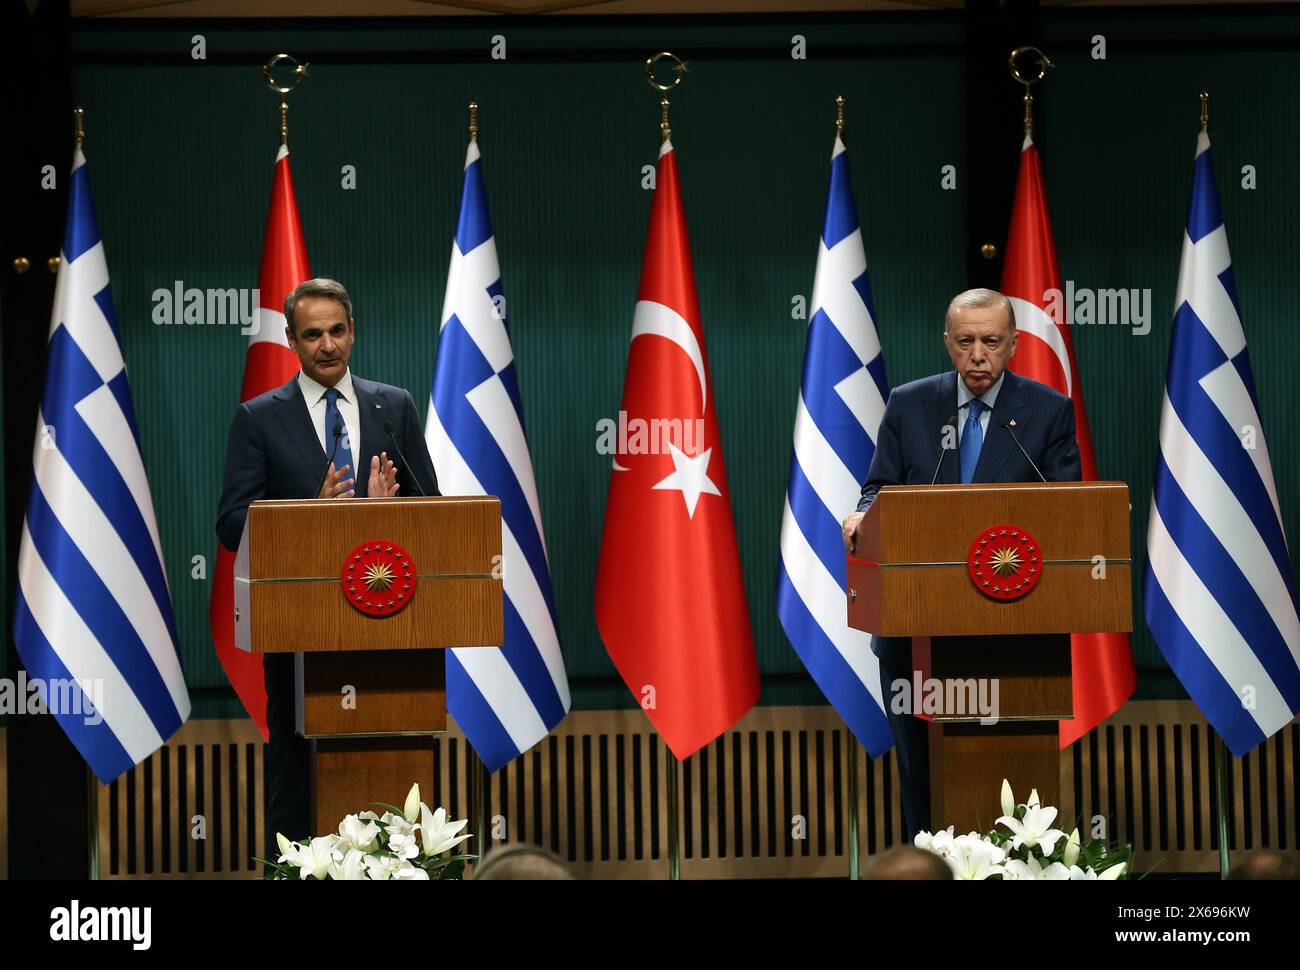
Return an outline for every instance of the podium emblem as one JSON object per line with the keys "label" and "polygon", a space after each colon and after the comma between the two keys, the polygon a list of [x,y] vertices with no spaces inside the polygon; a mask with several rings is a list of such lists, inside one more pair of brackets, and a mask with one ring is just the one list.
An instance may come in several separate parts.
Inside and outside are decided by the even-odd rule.
{"label": "podium emblem", "polygon": [[980,592],[994,599],[1005,601],[1018,599],[1033,589],[1041,576],[1043,567],[1041,549],[1036,539],[1022,527],[1008,524],[992,526],[974,538],[968,554],[968,572],[972,581]]}
{"label": "podium emblem", "polygon": [[345,598],[355,608],[368,616],[381,617],[397,613],[411,601],[416,589],[416,570],[409,554],[399,545],[383,539],[373,539],[358,545],[346,558],[341,574],[341,580]]}

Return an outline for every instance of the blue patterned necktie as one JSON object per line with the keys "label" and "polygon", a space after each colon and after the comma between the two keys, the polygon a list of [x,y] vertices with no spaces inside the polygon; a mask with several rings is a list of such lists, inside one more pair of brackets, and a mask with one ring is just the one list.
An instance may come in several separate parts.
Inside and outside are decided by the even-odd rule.
{"label": "blue patterned necktie", "polygon": [[[353,489],[355,490],[356,469],[353,459],[350,439],[347,426],[341,415],[338,405],[339,390],[331,388],[324,392],[327,404],[325,414],[325,439],[327,456],[334,448],[334,427],[341,426],[342,430],[333,459],[336,470],[346,465],[351,468],[346,477],[354,479]],[[965,459],[963,450],[963,469]]]}
{"label": "blue patterned necktie", "polygon": [[960,481],[964,484],[971,483],[982,448],[983,440],[983,433],[979,418],[985,405],[981,400],[973,398],[968,404],[969,414],[963,430],[959,451],[960,463]]}

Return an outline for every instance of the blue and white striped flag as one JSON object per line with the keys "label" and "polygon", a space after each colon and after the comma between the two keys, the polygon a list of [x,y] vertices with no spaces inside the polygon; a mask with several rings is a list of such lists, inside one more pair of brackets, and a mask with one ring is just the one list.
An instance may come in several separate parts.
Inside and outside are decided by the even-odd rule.
{"label": "blue and white striped flag", "polygon": [[875,450],[875,440],[889,391],[844,143],[837,134],[832,155],[830,187],[816,268],[801,387],[794,428],[794,447],[781,535],[781,558],[777,586],[777,612],[789,640],[824,694],[873,758],[889,749],[893,742],[882,699],[878,663],[870,648],[871,635],[848,627],[845,607],[846,567],[840,520],[855,508]]}
{"label": "blue and white striped flag", "polygon": [[157,750],[187,720],[191,707],[179,660],[173,612],[111,296],[104,249],[95,220],[84,156],[79,145],[74,155],[69,211],[50,329],[47,364],[33,454],[34,471],[20,545],[14,636],[19,655],[44,701],[102,783],[108,783]]}
{"label": "blue and white striped flag", "polygon": [[448,709],[490,771],[497,770],[545,737],[564,717],[570,706],[569,687],[558,639],[555,609],[536,486],[525,430],[499,268],[484,187],[478,145],[472,138],[467,152],[460,216],[452,251],[425,436],[445,495],[497,495],[501,500],[505,631],[504,647],[448,650],[446,660]]}
{"label": "blue and white striped flag", "polygon": [[1300,621],[1297,616],[1297,597],[1239,309],[1226,233],[1213,176],[1208,135],[1203,129],[1198,139],[1190,210],[1180,265],[1174,322],[1160,428],[1160,447],[1147,542],[1148,562],[1144,579],[1145,615],[1153,636],[1185,688],[1236,756],[1242,755],[1284,727],[1300,709]]}

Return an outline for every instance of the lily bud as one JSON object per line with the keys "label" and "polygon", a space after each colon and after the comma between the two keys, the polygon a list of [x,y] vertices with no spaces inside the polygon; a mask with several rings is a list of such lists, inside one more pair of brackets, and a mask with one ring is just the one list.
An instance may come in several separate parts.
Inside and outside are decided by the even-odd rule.
{"label": "lily bud", "polygon": [[1014,817],[1014,813],[1016,804],[1012,790],[1008,780],[1004,778],[1002,783],[1000,803],[1003,816]]}
{"label": "lily bud", "polygon": [[1080,851],[1080,838],[1078,829],[1076,827],[1068,838],[1063,854],[1062,862],[1067,868],[1075,865],[1079,857]]}
{"label": "lily bud", "polygon": [[414,823],[419,816],[420,804],[420,794],[418,782],[413,785],[408,794],[404,805],[403,812],[404,817],[407,822]]}

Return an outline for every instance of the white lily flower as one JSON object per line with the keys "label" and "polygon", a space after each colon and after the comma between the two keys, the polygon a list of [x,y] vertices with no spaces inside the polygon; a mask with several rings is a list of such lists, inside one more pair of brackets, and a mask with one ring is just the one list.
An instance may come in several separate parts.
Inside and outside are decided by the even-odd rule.
{"label": "white lily flower", "polygon": [[407,822],[414,823],[419,816],[420,794],[418,783],[415,783],[408,793],[403,810],[403,815]]}
{"label": "white lily flower", "polygon": [[430,857],[440,855],[471,837],[471,834],[457,835],[467,824],[467,819],[448,823],[446,810],[441,807],[432,812],[427,805],[420,804],[421,820],[418,826],[424,855]]}
{"label": "white lily flower", "polygon": [[388,855],[381,856],[371,855],[365,855],[363,864],[369,879],[373,881],[384,881],[390,879],[396,871],[401,868],[404,860]]}
{"label": "white lily flower", "polygon": [[364,880],[366,877],[364,869],[364,863],[365,853],[355,848],[349,848],[345,853],[336,848],[335,853],[335,861],[330,865],[329,873],[330,879],[343,881]]}
{"label": "white lily flower", "polygon": [[1000,803],[1002,812],[1004,816],[1012,816],[1015,812],[1016,803],[1014,797],[1013,792],[1008,780],[1004,778],[1002,783]]}
{"label": "white lily flower", "polygon": [[1127,869],[1127,863],[1120,863],[1103,870],[1096,878],[1101,881],[1114,881],[1120,879],[1124,874]]}
{"label": "white lily flower", "polygon": [[1023,881],[1031,880],[1040,881],[1068,881],[1071,877],[1071,871],[1059,862],[1054,862],[1045,867],[1037,857],[1032,855],[1026,860],[1013,859],[1005,864],[1005,878],[1010,880]]}
{"label": "white lily flower", "polygon": [[1046,855],[1050,855],[1059,839],[1066,837],[1064,832],[1050,827],[1057,814],[1057,809],[1053,806],[1044,808],[1036,805],[1036,793],[1031,797],[1035,803],[1028,806],[1023,819],[1017,819],[1011,816],[1001,816],[996,822],[1003,825],[1013,833],[1011,848],[1017,849],[1023,846],[1037,847]]}
{"label": "white lily flower", "polygon": [[[322,879],[328,874],[331,864],[335,861],[334,851],[338,838],[335,834],[313,838],[307,845],[296,843],[290,843],[291,851],[287,852],[281,857],[281,861],[287,861],[300,870],[300,877],[304,879],[310,876],[315,879]],[[282,837],[277,835],[278,842]]]}
{"label": "white lily flower", "polygon": [[1077,826],[1069,836],[1066,846],[1063,852],[1063,864],[1067,867],[1074,867],[1079,857],[1080,851],[1080,839]]}
{"label": "white lily flower", "polygon": [[1075,881],[1093,881],[1097,879],[1097,873],[1090,867],[1083,869],[1076,865],[1069,866],[1070,880]]}
{"label": "white lily flower", "polygon": [[277,832],[276,837],[278,846],[281,853],[277,861],[281,863],[288,861],[290,856],[298,850],[297,846],[281,833]]}
{"label": "white lily flower", "polygon": [[412,835],[417,827],[402,816],[387,811],[382,817],[380,821],[389,835]]}
{"label": "white lily flower", "polygon": [[350,847],[359,850],[363,853],[369,853],[378,848],[380,831],[378,825],[373,821],[364,821],[357,815],[347,815],[340,824],[339,829],[340,841]]}
{"label": "white lily flower", "polygon": [[944,857],[958,880],[983,880],[1003,871],[1002,864],[1005,860],[1005,851],[973,833],[959,836],[951,840],[948,851]]}
{"label": "white lily flower", "polygon": [[950,852],[954,836],[954,826],[950,826],[946,829],[933,833],[926,831],[918,832],[914,839],[914,845],[918,848],[946,857]]}
{"label": "white lily flower", "polygon": [[403,880],[428,881],[430,877],[427,871],[422,868],[413,865],[408,861],[392,873],[392,878],[396,880]]}
{"label": "white lily flower", "polygon": [[1028,802],[1026,804],[1027,807],[1040,807],[1040,799],[1036,788],[1031,790]]}
{"label": "white lily flower", "polygon": [[420,850],[414,835],[396,834],[391,836],[388,845],[389,850],[399,859],[408,860],[418,856]]}

